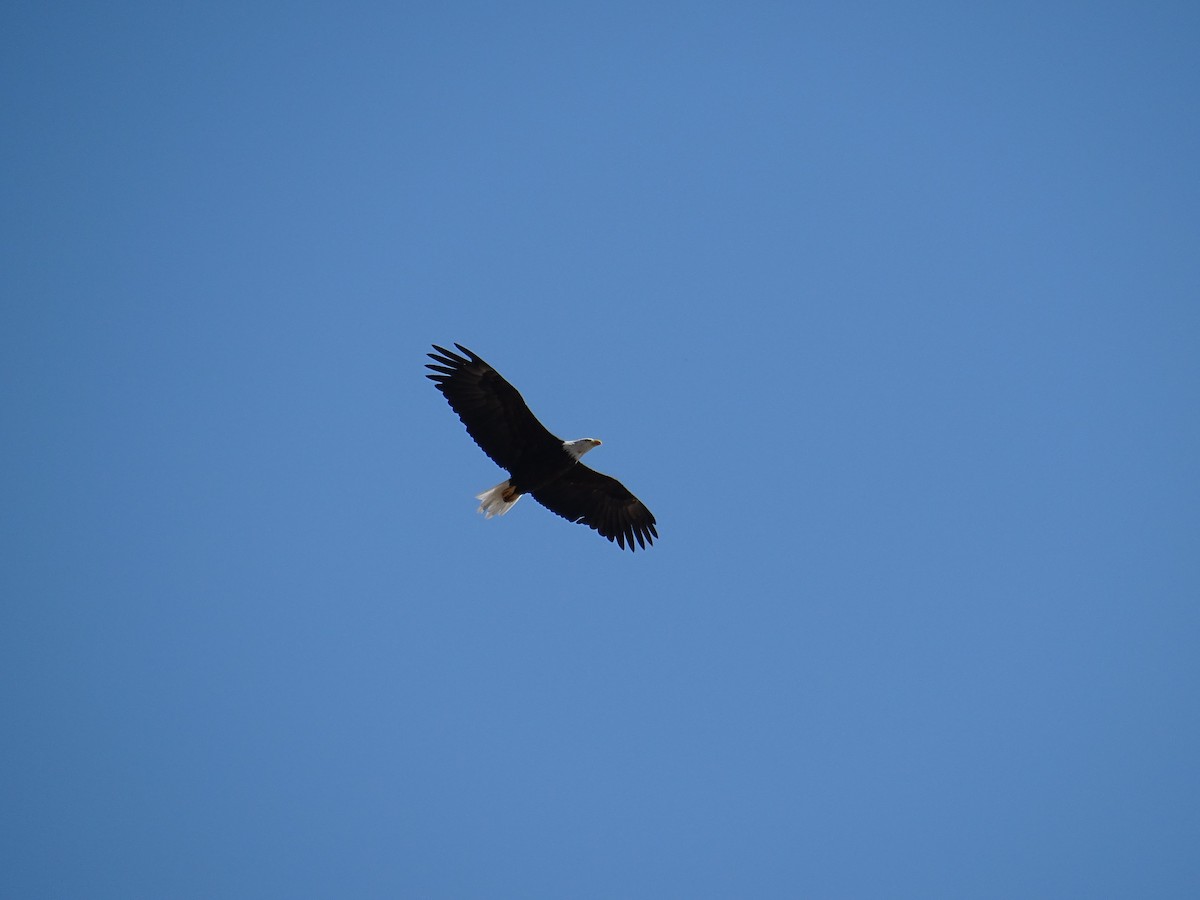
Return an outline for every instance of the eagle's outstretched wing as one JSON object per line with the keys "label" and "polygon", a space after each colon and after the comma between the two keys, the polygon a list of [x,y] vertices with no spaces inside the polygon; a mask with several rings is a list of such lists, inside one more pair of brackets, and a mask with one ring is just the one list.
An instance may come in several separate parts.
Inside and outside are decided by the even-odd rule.
{"label": "eagle's outstretched wing", "polygon": [[643,549],[657,538],[656,520],[646,506],[617,480],[578,463],[559,478],[547,485],[532,492],[534,499],[549,510],[570,521],[585,524],[624,549],[636,550],[634,542]]}
{"label": "eagle's outstretched wing", "polygon": [[445,397],[479,447],[498,465],[510,471],[519,466],[523,457],[545,452],[547,447],[561,446],[562,441],[546,429],[531,412],[518,391],[493,368],[470,350],[456,343],[460,355],[433,344],[436,353],[427,354],[437,363],[425,365],[436,373],[428,375]]}

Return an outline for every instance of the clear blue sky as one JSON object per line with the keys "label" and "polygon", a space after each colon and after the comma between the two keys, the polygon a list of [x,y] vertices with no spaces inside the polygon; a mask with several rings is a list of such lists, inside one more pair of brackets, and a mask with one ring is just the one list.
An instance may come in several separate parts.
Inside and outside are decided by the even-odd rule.
{"label": "clear blue sky", "polygon": [[[2,377],[0,895],[13,898],[406,897],[1196,898],[1200,890],[1200,15],[1196,3],[10,4],[0,16]],[[483,521],[471,496],[501,479],[422,374],[429,343],[469,345],[512,380],[552,431],[605,440],[587,462],[625,481],[657,514],[661,542],[633,556],[525,501],[502,520]]]}

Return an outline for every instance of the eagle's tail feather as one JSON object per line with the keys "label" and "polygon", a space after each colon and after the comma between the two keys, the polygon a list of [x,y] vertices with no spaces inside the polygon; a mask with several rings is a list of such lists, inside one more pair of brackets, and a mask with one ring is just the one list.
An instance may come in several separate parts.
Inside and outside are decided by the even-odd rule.
{"label": "eagle's tail feather", "polygon": [[519,499],[522,494],[514,492],[510,481],[507,480],[476,496],[476,499],[481,500],[478,512],[484,514],[487,519],[497,515],[502,515],[509,511]]}

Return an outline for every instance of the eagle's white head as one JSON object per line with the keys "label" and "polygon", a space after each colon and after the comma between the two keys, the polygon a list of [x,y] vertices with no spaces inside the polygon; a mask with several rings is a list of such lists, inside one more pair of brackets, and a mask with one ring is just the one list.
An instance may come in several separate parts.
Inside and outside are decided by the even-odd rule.
{"label": "eagle's white head", "polygon": [[577,460],[590,450],[602,444],[600,440],[592,438],[581,439],[563,442],[563,448],[573,459]]}

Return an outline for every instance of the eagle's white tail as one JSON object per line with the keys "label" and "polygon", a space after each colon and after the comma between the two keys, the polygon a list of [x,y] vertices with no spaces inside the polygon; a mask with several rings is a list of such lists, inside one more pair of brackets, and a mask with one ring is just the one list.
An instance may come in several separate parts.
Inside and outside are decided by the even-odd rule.
{"label": "eagle's white tail", "polygon": [[506,480],[475,497],[481,501],[478,511],[488,518],[498,515],[502,515],[509,511],[522,495],[513,491],[510,481]]}

